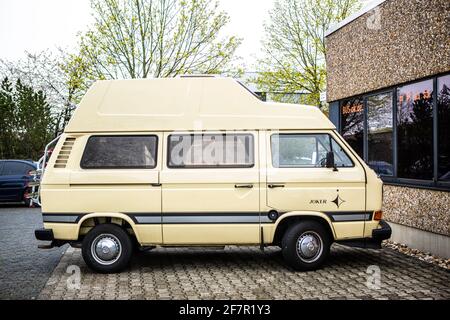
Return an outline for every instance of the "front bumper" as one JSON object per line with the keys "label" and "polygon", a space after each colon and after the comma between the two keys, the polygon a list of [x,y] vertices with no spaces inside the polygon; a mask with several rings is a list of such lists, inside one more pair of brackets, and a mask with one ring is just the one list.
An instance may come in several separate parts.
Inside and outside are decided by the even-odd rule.
{"label": "front bumper", "polygon": [[374,249],[382,249],[381,245],[382,241],[390,238],[392,233],[391,228],[387,222],[383,220],[380,220],[378,228],[372,230],[372,237],[370,238],[353,239],[349,240],[337,241],[339,243],[347,246],[354,247]]}
{"label": "front bumper", "polygon": [[386,221],[382,220],[379,222],[380,228],[374,229],[372,232],[372,239],[375,240],[380,241],[385,240],[390,238],[392,234],[392,230],[388,223]]}

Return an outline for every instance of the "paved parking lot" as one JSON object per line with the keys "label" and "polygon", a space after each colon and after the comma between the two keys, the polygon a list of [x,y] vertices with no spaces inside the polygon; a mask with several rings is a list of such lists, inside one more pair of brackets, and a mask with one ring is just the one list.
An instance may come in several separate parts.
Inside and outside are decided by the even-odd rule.
{"label": "paved parking lot", "polygon": [[[304,273],[294,272],[284,265],[279,249],[272,248],[263,252],[254,247],[227,247],[223,250],[211,249],[175,248],[163,248],[139,254],[135,257],[129,270],[120,274],[105,275],[92,273],[84,264],[79,249],[69,249],[62,259],[39,297],[43,299],[450,299],[450,272],[444,269],[402,254],[391,249],[373,250],[352,249],[334,244],[330,260],[322,270]],[[378,267],[380,271],[380,284],[370,277]],[[67,273],[67,269],[75,266],[79,267],[79,273]]]}
{"label": "paved parking lot", "polygon": [[38,244],[34,237],[34,230],[42,226],[42,217],[39,209],[21,207],[20,205],[10,205],[0,204],[0,299],[32,299],[37,297],[60,259],[65,248],[57,248],[49,250],[38,250],[37,246]]}
{"label": "paved parking lot", "polygon": [[[45,299],[446,299],[450,299],[450,271],[402,254],[391,249],[377,250],[355,249],[333,245],[331,256],[325,267],[319,271],[303,273],[295,272],[285,266],[279,249],[271,248],[262,253],[257,247],[227,247],[223,250],[199,248],[160,248],[136,255],[128,271],[119,274],[103,275],[94,273],[85,266],[79,249],[69,248],[60,260],[60,256],[64,249],[38,250],[33,235],[34,227],[41,224],[40,209],[0,207],[0,259],[0,298]],[[380,283],[376,281],[376,270],[380,271]]]}

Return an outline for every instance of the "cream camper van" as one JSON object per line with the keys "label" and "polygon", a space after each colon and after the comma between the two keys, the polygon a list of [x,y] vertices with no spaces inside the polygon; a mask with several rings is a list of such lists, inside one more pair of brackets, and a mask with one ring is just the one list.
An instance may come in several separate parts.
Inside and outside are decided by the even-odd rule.
{"label": "cream camper van", "polygon": [[44,229],[35,230],[36,239],[52,242],[41,246],[48,248],[66,243],[81,247],[84,260],[91,269],[100,272],[118,272],[127,266],[134,250],[159,246],[213,246],[240,245],[279,246],[287,263],[296,270],[313,270],[322,265],[329,254],[332,242],[369,248],[380,248],[381,241],[390,237],[391,229],[382,219],[382,182],[336,131],[334,126],[317,107],[263,102],[240,83],[230,78],[188,76],[168,79],[97,81],[86,94],[56,145],[44,172],[40,188]]}

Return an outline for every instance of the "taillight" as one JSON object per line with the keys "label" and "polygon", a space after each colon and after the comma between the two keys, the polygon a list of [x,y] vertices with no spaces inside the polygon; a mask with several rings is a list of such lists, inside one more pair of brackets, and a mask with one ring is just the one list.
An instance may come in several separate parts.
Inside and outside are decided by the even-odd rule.
{"label": "taillight", "polygon": [[374,220],[382,220],[382,215],[383,213],[380,209],[379,211],[375,211],[374,214]]}

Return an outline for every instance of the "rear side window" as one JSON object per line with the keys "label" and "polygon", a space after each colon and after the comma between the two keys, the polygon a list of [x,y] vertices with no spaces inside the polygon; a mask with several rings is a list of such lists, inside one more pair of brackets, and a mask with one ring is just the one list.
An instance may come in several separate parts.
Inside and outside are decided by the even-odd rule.
{"label": "rear side window", "polygon": [[84,151],[80,166],[85,169],[108,169],[115,168],[136,169],[138,168],[151,169],[156,167],[157,145],[157,136],[150,135],[144,136],[91,136],[88,141]]}
{"label": "rear side window", "polygon": [[28,172],[33,170],[36,169],[32,166],[25,163],[19,162],[9,161],[11,162],[5,162],[3,166],[2,175],[24,175],[28,174]]}
{"label": "rear side window", "polygon": [[328,152],[333,151],[336,167],[352,167],[353,163],[338,143],[328,134],[276,134],[271,136],[272,163],[273,167],[279,168],[298,167],[325,167],[326,163],[326,157]]}
{"label": "rear side window", "polygon": [[190,134],[170,135],[168,138],[168,167],[173,168],[246,168],[254,166],[254,142],[253,135],[249,134]]}

